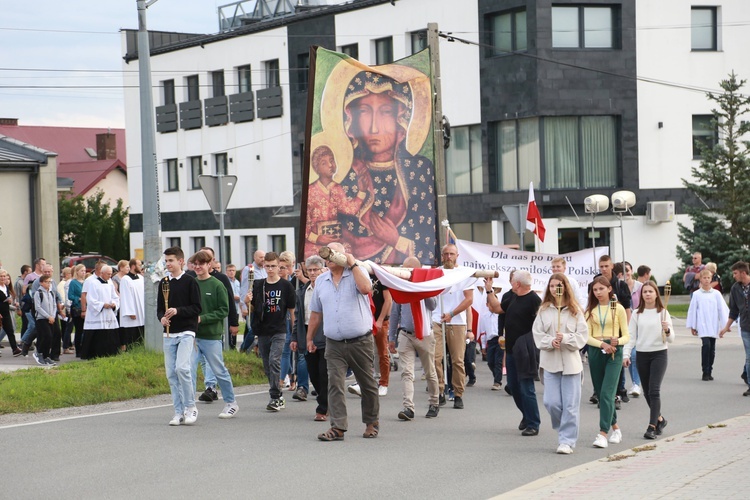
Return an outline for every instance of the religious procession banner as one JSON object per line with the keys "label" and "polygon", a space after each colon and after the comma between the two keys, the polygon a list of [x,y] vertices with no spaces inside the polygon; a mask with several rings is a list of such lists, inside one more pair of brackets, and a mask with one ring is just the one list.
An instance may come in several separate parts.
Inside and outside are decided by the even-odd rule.
{"label": "religious procession banner", "polygon": [[307,258],[331,242],[339,242],[358,259],[385,264],[401,264],[407,256],[417,257],[424,266],[437,264],[437,214],[432,130],[433,112],[429,49],[390,64],[370,67],[346,55],[318,47],[311,47],[309,91],[300,226],[300,254]]}
{"label": "religious procession banner", "polygon": [[598,260],[600,256],[608,254],[608,247],[597,247],[596,251],[589,249],[559,255],[530,252],[511,249],[499,246],[477,243],[460,239],[455,242],[459,253],[458,265],[478,270],[491,270],[498,271],[500,276],[494,280],[493,285],[506,291],[510,289],[509,274],[514,269],[528,271],[532,277],[532,290],[537,291],[544,291],[551,275],[551,261],[557,257],[563,257],[566,262],[566,275],[569,280],[575,280],[581,290],[586,290],[595,275],[599,273],[598,266]]}

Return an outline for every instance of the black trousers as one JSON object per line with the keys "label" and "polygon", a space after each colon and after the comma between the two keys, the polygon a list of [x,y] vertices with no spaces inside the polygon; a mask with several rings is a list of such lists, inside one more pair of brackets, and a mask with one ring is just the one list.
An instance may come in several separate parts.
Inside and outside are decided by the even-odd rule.
{"label": "black trousers", "polygon": [[636,360],[636,364],[641,380],[645,398],[650,408],[650,417],[649,424],[655,426],[661,413],[661,402],[660,391],[662,382],[667,368],[668,362],[667,349],[657,351],[647,352],[638,351]]}
{"label": "black trousers", "polygon": [[318,348],[314,353],[306,352],[305,357],[310,381],[315,388],[318,394],[316,399],[317,403],[316,413],[325,415],[328,411],[328,374],[327,363],[325,357],[325,348]]}
{"label": "black trousers", "polygon": [[712,337],[701,337],[702,346],[701,355],[702,368],[702,372],[711,376],[715,357],[715,352],[716,338]]}

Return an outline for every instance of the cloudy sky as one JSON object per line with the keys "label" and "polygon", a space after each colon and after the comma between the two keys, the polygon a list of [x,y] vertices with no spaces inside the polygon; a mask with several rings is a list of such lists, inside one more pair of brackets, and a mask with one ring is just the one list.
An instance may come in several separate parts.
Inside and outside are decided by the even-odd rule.
{"label": "cloudy sky", "polygon": [[[122,85],[122,50],[120,29],[138,29],[137,0],[44,0],[22,1],[0,0],[3,14],[0,18],[0,118],[18,118],[21,125],[40,125],[124,128]],[[199,33],[214,33],[218,31],[218,6],[229,4],[234,0],[160,0],[147,10],[148,28],[152,30]]]}

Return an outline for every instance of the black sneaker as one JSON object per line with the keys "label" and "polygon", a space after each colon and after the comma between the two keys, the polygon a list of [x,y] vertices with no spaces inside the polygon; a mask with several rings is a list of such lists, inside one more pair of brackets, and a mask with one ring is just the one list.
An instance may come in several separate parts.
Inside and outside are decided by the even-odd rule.
{"label": "black sneaker", "polygon": [[470,380],[466,385],[469,387],[471,387],[475,385],[476,381],[474,380]]}
{"label": "black sneaker", "polygon": [[746,384],[747,382],[747,375],[743,370],[743,373],[741,374],[741,378]]}
{"label": "black sneaker", "polygon": [[643,437],[646,439],[653,440],[657,439],[658,435],[657,437],[656,429],[649,425],[649,426]]}
{"label": "black sneaker", "polygon": [[294,400],[303,401],[307,401],[307,393],[304,388],[300,387],[298,387],[293,396],[292,396]]}
{"label": "black sneaker", "polygon": [[446,399],[444,394],[440,394],[439,397],[439,406],[445,406],[446,404]]}
{"label": "black sneaker", "polygon": [[748,390],[743,393],[743,396],[750,396],[750,388],[748,388]]}
{"label": "black sneaker", "polygon": [[615,409],[617,410],[621,410],[621,400],[620,396],[616,396],[615,403]]}
{"label": "black sneaker", "polygon": [[702,377],[702,381],[708,381],[710,380],[709,375],[708,373],[703,373]]}
{"label": "black sneaker", "polygon": [[711,381],[715,380],[714,379],[714,378],[710,373],[708,376],[708,380]]}
{"label": "black sneaker", "polygon": [[207,387],[204,392],[200,395],[198,399],[203,402],[210,403],[214,401],[218,400],[218,396],[217,391],[210,387]]}
{"label": "black sneaker", "polygon": [[525,430],[528,426],[525,419],[522,419],[518,426],[518,430],[522,430],[521,431]]}
{"label": "black sneaker", "polygon": [[539,430],[535,428],[529,427],[526,428],[526,429],[521,432],[522,436],[536,436],[539,434]]}
{"label": "black sneaker", "polygon": [[25,343],[21,342],[20,347],[21,345],[21,356],[26,357],[28,354],[29,349],[27,345]]}
{"label": "black sneaker", "polygon": [[[44,363],[48,366],[57,366],[57,364],[53,359],[49,358],[44,358]],[[58,360],[59,362],[59,359]]]}
{"label": "black sneaker", "polygon": [[509,385],[506,384],[504,388],[505,392],[509,395],[512,396],[512,391],[509,386]]}
{"label": "black sneaker", "polygon": [[593,393],[589,400],[591,404],[597,404],[599,403],[599,399],[597,394],[595,393]]}
{"label": "black sneaker", "polygon": [[663,416],[661,421],[657,421],[655,432],[657,435],[661,435],[663,431],[663,429],[667,426],[668,422],[667,421]]}
{"label": "black sneaker", "polygon": [[430,405],[428,411],[426,415],[425,414],[426,418],[436,418],[438,415],[439,411],[439,407],[435,405]]}
{"label": "black sneaker", "polygon": [[413,410],[405,407],[398,414],[398,418],[402,420],[408,421],[413,420],[413,419],[415,415]]}
{"label": "black sneaker", "polygon": [[464,409],[464,404],[461,397],[459,396],[455,396],[454,399],[454,408],[457,409]]}
{"label": "black sneaker", "polygon": [[625,390],[617,392],[619,397],[620,397],[622,402],[627,403],[630,401],[629,396],[628,398],[627,391]]}

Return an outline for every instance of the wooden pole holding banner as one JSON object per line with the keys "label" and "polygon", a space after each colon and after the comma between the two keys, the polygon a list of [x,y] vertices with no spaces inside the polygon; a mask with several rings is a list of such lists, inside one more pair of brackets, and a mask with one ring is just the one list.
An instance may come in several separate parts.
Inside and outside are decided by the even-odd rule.
{"label": "wooden pole holding banner", "polygon": [[439,222],[448,219],[447,209],[445,159],[445,153],[442,120],[443,116],[442,107],[440,65],[439,44],[439,33],[437,23],[428,23],[427,34],[427,45],[429,49],[433,90],[433,134],[434,164],[437,200],[437,218],[436,223],[438,240],[441,249],[447,242],[445,233],[439,229]]}

